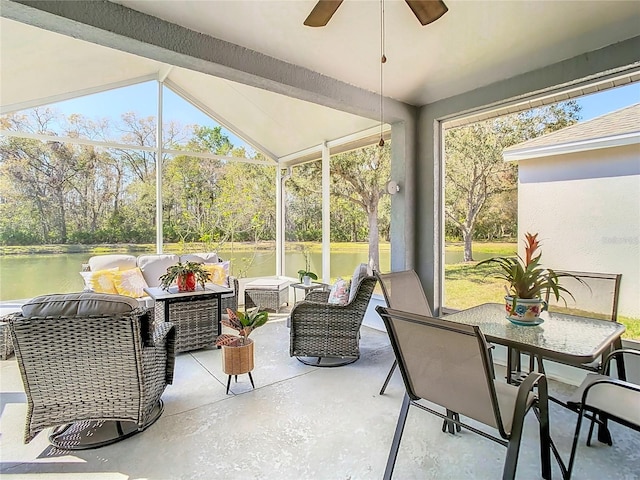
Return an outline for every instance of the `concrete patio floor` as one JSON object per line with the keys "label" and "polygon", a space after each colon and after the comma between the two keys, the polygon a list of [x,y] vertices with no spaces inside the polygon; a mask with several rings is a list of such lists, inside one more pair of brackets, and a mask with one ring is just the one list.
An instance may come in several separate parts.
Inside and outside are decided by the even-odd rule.
{"label": "concrete patio floor", "polygon": [[[232,394],[225,395],[226,376],[222,373],[220,351],[213,348],[178,355],[174,383],[164,392],[165,411],[161,418],[145,432],[113,445],[93,450],[61,453],[48,445],[47,432],[40,433],[29,445],[22,444],[26,407],[21,379],[14,357],[1,362],[0,477],[10,479],[283,479],[327,479],[346,480],[382,478],[403,395],[400,373],[395,374],[384,396],[377,394],[394,357],[386,333],[366,327],[362,327],[361,358],[355,364],[337,368],[317,368],[304,365],[288,354],[289,333],[284,316],[271,315],[274,319],[251,335],[256,343],[256,369],[252,372],[257,387],[252,390],[247,376],[242,376],[232,386]],[[395,479],[495,479],[501,477],[506,448],[470,432],[453,435],[442,433],[440,419],[417,409],[411,408],[394,473]],[[574,479],[637,479],[640,475],[640,433],[612,424],[613,448],[595,442],[592,447],[585,447],[586,427],[583,431]],[[518,479],[540,479],[537,421],[531,413],[526,424],[518,468]],[[565,458],[569,452],[576,418],[573,413],[551,404],[551,429],[554,440]],[[555,394],[568,395],[572,387],[551,381],[551,389]],[[562,478],[554,461],[554,478]],[[498,366],[497,375],[504,375],[504,369]]]}

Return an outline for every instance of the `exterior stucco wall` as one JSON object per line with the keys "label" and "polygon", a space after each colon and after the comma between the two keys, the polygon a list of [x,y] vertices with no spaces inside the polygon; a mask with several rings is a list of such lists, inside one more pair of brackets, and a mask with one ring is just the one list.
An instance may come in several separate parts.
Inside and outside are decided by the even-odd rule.
{"label": "exterior stucco wall", "polygon": [[631,145],[563,155],[523,160],[519,162],[518,210],[518,230],[520,239],[528,232],[538,232],[542,245],[542,264],[553,269],[622,274],[619,309],[619,315],[640,318],[640,203],[640,145]]}
{"label": "exterior stucco wall", "polygon": [[492,105],[523,98],[530,94],[573,84],[609,72],[638,65],[640,61],[637,53],[640,49],[640,36],[629,40],[585,54],[512,78],[479,88],[475,90],[421,107],[418,123],[418,162],[416,166],[416,203],[415,207],[416,243],[416,269],[423,283],[429,302],[433,305],[436,314],[440,311],[441,303],[444,241],[442,219],[442,180],[441,149],[439,133],[440,122],[467,112],[472,113]]}

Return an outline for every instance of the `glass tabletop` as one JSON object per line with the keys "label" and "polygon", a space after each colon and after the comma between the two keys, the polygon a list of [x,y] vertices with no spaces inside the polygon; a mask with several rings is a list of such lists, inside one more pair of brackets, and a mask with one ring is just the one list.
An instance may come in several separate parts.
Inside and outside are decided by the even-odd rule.
{"label": "glass tabletop", "polygon": [[204,289],[198,285],[195,291],[185,292],[178,292],[177,286],[171,286],[167,291],[159,287],[148,287],[144,288],[144,291],[155,300],[162,300],[174,298],[185,297],[208,295],[221,295],[234,292],[228,287],[219,286],[215,284],[207,283]]}
{"label": "glass tabletop", "polygon": [[504,304],[487,303],[445,316],[445,320],[479,326],[486,338],[492,342],[513,347],[532,353],[538,353],[548,358],[554,358],[576,364],[588,363],[594,360],[615,340],[625,331],[624,325],[614,322],[554,312],[543,312],[540,317],[543,321],[540,325],[524,326],[511,323],[506,317]]}

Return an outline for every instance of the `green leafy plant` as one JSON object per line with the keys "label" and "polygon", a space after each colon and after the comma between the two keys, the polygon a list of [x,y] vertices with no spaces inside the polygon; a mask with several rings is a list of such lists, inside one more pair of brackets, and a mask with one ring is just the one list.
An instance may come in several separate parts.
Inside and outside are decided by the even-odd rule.
{"label": "green leafy plant", "polygon": [[551,291],[557,300],[563,297],[563,293],[573,297],[571,293],[560,284],[560,278],[565,277],[571,277],[584,284],[584,282],[570,273],[545,268],[540,265],[541,253],[535,256],[540,244],[537,239],[538,234],[525,233],[525,259],[523,260],[519,255],[515,257],[495,257],[479,262],[477,266],[485,264],[495,264],[501,269],[495,274],[495,278],[506,280],[510,288],[505,287],[509,296],[525,299],[545,298]]}
{"label": "green leafy plant", "polygon": [[190,273],[194,274],[197,282],[204,288],[204,284],[209,280],[211,276],[209,272],[203,268],[203,264],[195,262],[189,262],[183,263],[179,262],[167,268],[167,272],[159,277],[161,289],[162,288],[166,290],[177,281],[178,277],[185,277]]}
{"label": "green leafy plant", "polygon": [[221,322],[224,325],[237,331],[239,335],[227,334],[223,334],[218,337],[215,344],[217,346],[241,346],[246,345],[248,338],[252,331],[259,327],[264,325],[268,320],[268,312],[264,311],[260,311],[258,306],[244,313],[240,311],[235,312],[231,309],[227,309],[228,319],[222,319]]}
{"label": "green leafy plant", "polygon": [[297,272],[299,276],[299,281],[303,283],[303,277],[308,276],[313,280],[317,280],[318,276],[314,272],[310,271],[310,253],[308,247],[303,247],[303,254],[305,258],[305,269],[302,269]]}

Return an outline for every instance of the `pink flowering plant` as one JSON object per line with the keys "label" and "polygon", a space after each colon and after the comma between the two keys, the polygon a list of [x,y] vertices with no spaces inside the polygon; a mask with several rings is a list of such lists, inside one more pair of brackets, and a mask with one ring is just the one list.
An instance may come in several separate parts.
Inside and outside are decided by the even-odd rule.
{"label": "pink flowering plant", "polygon": [[584,284],[582,280],[567,272],[557,271],[541,266],[540,262],[542,254],[537,252],[541,244],[537,241],[538,234],[525,233],[525,259],[519,256],[513,257],[495,257],[479,262],[477,266],[485,264],[493,264],[500,267],[495,274],[495,278],[503,279],[508,283],[507,294],[515,298],[528,299],[545,298],[552,293],[558,301],[565,293],[573,298],[572,294],[560,284],[560,278],[565,277],[571,277]]}

